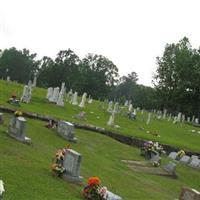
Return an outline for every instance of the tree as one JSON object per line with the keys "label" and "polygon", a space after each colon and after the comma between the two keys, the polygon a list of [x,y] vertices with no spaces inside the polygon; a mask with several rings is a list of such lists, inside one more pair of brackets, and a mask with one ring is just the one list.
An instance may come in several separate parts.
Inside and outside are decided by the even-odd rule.
{"label": "tree", "polygon": [[37,71],[39,67],[40,61],[36,60],[36,54],[30,54],[29,50],[25,49],[24,49],[21,51],[13,47],[14,48],[6,49],[4,50],[1,55],[0,60],[0,77],[7,79],[6,78],[6,76],[10,76],[11,80],[16,80],[20,82],[21,83],[26,83],[29,81],[28,80],[32,79],[35,72],[37,72]]}
{"label": "tree", "polygon": [[159,56],[157,59],[158,68],[154,77],[154,82],[156,89],[157,94],[162,108],[166,108],[169,110],[178,112],[178,110],[188,115],[198,114],[200,110],[200,64],[200,50],[192,49],[189,39],[185,37],[180,41],[176,44],[167,44],[163,56],[160,58]]}
{"label": "tree", "polygon": [[101,55],[88,54],[82,61],[81,64],[81,73],[83,76],[83,89],[96,98],[101,97],[106,97],[116,83],[117,81],[118,73],[118,69],[114,63],[107,58]]}

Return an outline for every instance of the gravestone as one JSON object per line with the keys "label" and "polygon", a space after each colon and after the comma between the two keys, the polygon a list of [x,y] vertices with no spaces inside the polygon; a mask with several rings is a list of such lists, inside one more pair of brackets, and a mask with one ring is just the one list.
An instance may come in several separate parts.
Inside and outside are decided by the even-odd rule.
{"label": "gravestone", "polygon": [[88,101],[89,105],[90,104],[94,101],[93,100],[91,97]]}
{"label": "gravestone", "polygon": [[55,89],[54,87],[53,94],[50,98],[49,101],[55,103],[58,101],[59,93],[59,87],[56,87]]}
{"label": "gravestone", "polygon": [[194,114],[192,117],[192,121],[190,122],[194,123],[195,119],[195,118]]}
{"label": "gravestone", "polygon": [[163,169],[167,172],[172,175],[176,175],[176,164],[172,162],[170,162],[164,166]]}
{"label": "gravestone", "polygon": [[163,119],[165,119],[167,114],[167,109],[164,109],[163,115]]}
{"label": "gravestone", "polygon": [[150,123],[151,117],[151,113],[148,113],[148,117],[146,123],[148,126]]}
{"label": "gravestone", "polygon": [[184,123],[185,121],[185,115],[183,113],[181,122]]}
{"label": "gravestone", "polygon": [[66,100],[71,101],[70,103],[72,103],[72,99],[73,95],[72,89],[71,88],[67,94],[67,96]]}
{"label": "gravestone", "polygon": [[181,193],[179,197],[179,200],[200,200],[200,192],[199,192],[196,190],[191,188],[185,187],[183,187],[181,191]]}
{"label": "gravestone", "polygon": [[125,107],[127,107],[129,103],[127,99],[124,104]]}
{"label": "gravestone", "polygon": [[132,104],[130,104],[128,110],[130,112],[132,112],[132,108],[133,108]]}
{"label": "gravestone", "polygon": [[72,100],[72,105],[78,105],[78,101],[77,100],[78,93],[76,91],[73,95]]}
{"label": "gravestone", "polygon": [[10,82],[10,76],[7,76],[7,82]]}
{"label": "gravestone", "polygon": [[82,155],[75,151],[71,149],[66,149],[64,158],[63,162],[63,166],[65,169],[66,170],[64,174],[63,173],[63,178],[71,182],[76,183],[82,183],[83,177],[80,176],[80,168],[82,157]]}
{"label": "gravestone", "polygon": [[176,152],[172,152],[167,156],[170,158],[174,160],[176,159],[177,155],[177,153]]}
{"label": "gravestone", "polygon": [[121,200],[123,199],[119,196],[109,191],[106,192],[107,197],[106,200]]}
{"label": "gravestone", "polygon": [[53,95],[53,88],[51,87],[49,87],[47,91],[47,93],[46,97],[49,101],[50,99]]}
{"label": "gravestone", "polygon": [[21,99],[21,101],[25,103],[29,103],[31,99],[32,91],[31,87],[30,87],[26,85],[24,87],[23,93]]}
{"label": "gravestone", "polygon": [[187,117],[187,122],[190,123],[190,117]]}
{"label": "gravestone", "polygon": [[195,118],[195,123],[198,124],[199,124],[199,119],[197,118]]}
{"label": "gravestone", "polygon": [[79,107],[84,108],[85,106],[86,99],[87,95],[87,93],[84,93],[82,97],[81,104],[80,102]]}
{"label": "gravestone", "polygon": [[108,126],[114,126],[114,114],[113,112],[109,118],[108,122],[107,123]]}
{"label": "gravestone", "polygon": [[178,120],[177,121],[177,116],[175,116],[173,122],[173,124],[176,124]]}
{"label": "gravestone", "polygon": [[62,89],[59,94],[58,99],[56,103],[56,105],[63,107],[64,107],[64,92],[63,94]]}
{"label": "gravestone", "polygon": [[188,165],[194,168],[200,168],[200,159],[198,159],[198,156],[192,156]]}
{"label": "gravestone", "polygon": [[25,118],[21,117],[12,117],[10,121],[8,130],[8,134],[15,139],[19,141],[24,143],[31,144],[31,139],[25,136],[26,121]]}
{"label": "gravestone", "polygon": [[37,83],[37,74],[36,73],[34,74],[33,85],[31,86],[36,87]]}
{"label": "gravestone", "polygon": [[4,185],[3,181],[1,179],[0,181],[0,200],[3,200],[3,193],[5,192]]}
{"label": "gravestone", "polygon": [[3,113],[0,113],[0,124],[3,124],[4,120],[3,119]]}
{"label": "gravestone", "polygon": [[108,107],[107,111],[111,113],[112,112],[112,108],[113,102],[111,101],[109,101]]}
{"label": "gravestone", "polygon": [[191,156],[184,155],[180,160],[181,163],[188,164],[191,158],[189,157]]}
{"label": "gravestone", "polygon": [[151,163],[158,162],[158,164],[161,160],[161,156],[160,158],[159,154],[153,154],[150,160]]}
{"label": "gravestone", "polygon": [[74,137],[74,125],[66,121],[59,121],[58,124],[57,128],[58,134],[68,141],[77,142],[77,138]]}
{"label": "gravestone", "polygon": [[114,106],[113,112],[116,113],[120,112],[119,111],[119,103],[117,101]]}
{"label": "gravestone", "polygon": [[179,112],[177,117],[177,121],[180,122],[181,122],[182,113],[180,112]]}

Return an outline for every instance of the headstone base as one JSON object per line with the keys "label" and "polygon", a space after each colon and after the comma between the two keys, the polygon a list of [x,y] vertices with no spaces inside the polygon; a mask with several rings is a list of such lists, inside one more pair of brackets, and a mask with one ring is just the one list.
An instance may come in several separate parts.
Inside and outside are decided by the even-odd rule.
{"label": "headstone base", "polygon": [[78,139],[76,137],[72,138],[66,136],[61,134],[58,134],[66,140],[70,142],[78,143],[77,142]]}
{"label": "headstone base", "polygon": [[106,199],[107,200],[121,200],[123,199],[119,196],[109,191],[107,191],[107,195],[108,195]]}
{"label": "headstone base", "polygon": [[15,135],[11,133],[8,133],[10,137],[11,137],[23,143],[31,145],[29,144],[33,144],[32,143],[31,139],[25,136],[26,137],[18,137]]}
{"label": "headstone base", "polygon": [[72,176],[68,174],[63,174],[62,178],[67,181],[73,183],[78,184],[82,184],[83,180],[83,177],[82,176],[76,177],[78,176]]}

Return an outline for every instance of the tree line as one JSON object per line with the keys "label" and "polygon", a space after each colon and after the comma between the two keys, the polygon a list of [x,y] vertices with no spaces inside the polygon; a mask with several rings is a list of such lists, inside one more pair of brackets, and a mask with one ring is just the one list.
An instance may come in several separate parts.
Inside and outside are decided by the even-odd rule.
{"label": "tree line", "polygon": [[0,77],[4,79],[8,76],[13,80],[27,84],[29,80],[33,80],[34,74],[37,74],[37,86],[46,88],[49,87],[55,87],[60,86],[62,82],[65,82],[67,91],[72,89],[80,94],[86,92],[91,95],[95,99],[103,99],[107,98],[110,100],[119,101],[122,103],[126,100],[131,100],[134,105],[149,108],[152,106],[152,93],[155,89],[137,84],[137,75],[134,71],[126,76],[120,77],[119,75],[117,66],[110,60],[104,56],[100,55],[92,54],[87,55],[81,60],[71,49],[60,51],[54,60],[52,58],[45,56],[38,61],[36,53],[30,53],[28,49],[19,50],[13,47],[12,48],[1,51],[0,62]]}
{"label": "tree line", "polygon": [[119,76],[118,69],[114,63],[103,55],[90,54],[86,55],[82,60],[71,49],[59,51],[55,59],[45,56],[41,59],[37,59],[37,53],[31,53],[28,49],[19,50],[14,47],[0,51],[0,78],[6,79],[7,76],[10,76],[11,80],[15,80],[21,83],[28,83],[28,80],[33,80],[34,74],[37,74],[37,85],[44,88],[60,86],[62,82],[65,82],[67,91],[72,89],[80,94],[86,92],[92,96],[92,98],[102,100],[106,98],[123,103],[127,100],[131,100],[134,107],[139,107],[147,109],[157,109],[162,110],[166,109],[173,114],[177,114],[178,111],[190,116],[194,115],[199,118],[200,108],[200,49],[192,48],[188,38],[185,37],[177,43],[166,44],[163,55],[156,58],[157,62],[157,69],[153,77],[154,88],[138,84],[138,76],[134,71],[125,76]]}

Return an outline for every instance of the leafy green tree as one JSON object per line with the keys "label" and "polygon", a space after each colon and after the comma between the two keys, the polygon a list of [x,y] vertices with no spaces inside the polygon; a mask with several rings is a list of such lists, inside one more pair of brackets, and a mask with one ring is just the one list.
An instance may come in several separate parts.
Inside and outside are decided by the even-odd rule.
{"label": "leafy green tree", "polygon": [[156,73],[154,77],[154,83],[156,88],[158,99],[159,97],[161,107],[173,111],[178,112],[180,111],[188,115],[198,114],[200,110],[200,54],[200,50],[192,49],[189,39],[185,37],[180,41],[176,44],[167,44],[164,52],[163,56],[157,58],[158,67]]}
{"label": "leafy green tree", "polygon": [[15,80],[21,83],[27,83],[29,79],[32,79],[34,75],[35,72],[37,72],[40,64],[40,61],[36,60],[36,54],[31,54],[29,50],[25,49],[24,49],[21,51],[13,47],[14,48],[6,49],[1,53],[0,62],[0,77],[6,79],[7,76],[10,76],[11,80]]}
{"label": "leafy green tree", "polygon": [[100,97],[101,98],[106,97],[111,90],[113,88],[117,81],[118,75],[118,69],[116,65],[111,61],[107,58],[101,55],[88,54],[82,61],[80,66],[81,74],[83,77],[83,81],[82,90],[84,90],[90,94],[92,95],[92,97],[96,98]]}

